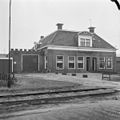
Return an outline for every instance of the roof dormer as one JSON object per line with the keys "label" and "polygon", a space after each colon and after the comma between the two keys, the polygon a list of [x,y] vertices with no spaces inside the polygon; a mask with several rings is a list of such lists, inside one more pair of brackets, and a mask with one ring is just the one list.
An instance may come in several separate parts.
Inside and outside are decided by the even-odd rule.
{"label": "roof dormer", "polygon": [[81,32],[78,34],[78,46],[81,47],[92,47],[92,36],[89,32],[85,31]]}

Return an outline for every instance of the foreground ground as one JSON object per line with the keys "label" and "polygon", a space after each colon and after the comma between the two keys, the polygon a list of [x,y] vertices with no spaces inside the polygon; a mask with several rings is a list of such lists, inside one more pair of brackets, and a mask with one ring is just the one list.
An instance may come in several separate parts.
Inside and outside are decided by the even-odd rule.
{"label": "foreground ground", "polygon": [[[101,86],[118,87],[119,89],[120,83],[120,77],[119,73],[118,75],[111,75],[111,80],[102,80],[102,74],[100,73],[79,73],[75,76],[73,76],[69,73],[66,75],[50,73],[40,74],[42,73],[34,73],[36,74],[32,73],[34,74],[17,74],[16,76],[18,80],[17,84],[19,85],[12,88],[21,88],[19,89],[24,88],[45,88],[56,87],[73,86],[78,84],[81,85],[88,86],[92,86],[96,87],[95,86],[99,87]],[[87,78],[83,78],[83,75],[87,75],[88,76]]]}
{"label": "foreground ground", "polygon": [[[88,97],[84,99],[77,99],[70,101],[66,103],[62,103],[55,105],[48,105],[44,107],[39,107],[41,106],[36,107],[35,109],[31,108],[33,110],[22,111],[14,113],[9,118],[5,118],[3,119],[10,120],[119,120],[120,118],[120,97],[118,94],[116,98],[116,96],[108,97],[103,96],[98,98],[92,98]],[[54,89],[61,87],[77,86],[79,85],[84,88],[85,87],[112,87],[118,90],[120,89],[120,85],[119,81],[120,79],[119,75],[113,75],[111,81],[106,80],[102,80],[102,75],[99,73],[90,73],[77,74],[77,76],[71,76],[71,74],[65,75],[50,73],[46,74],[20,74],[16,75],[16,76],[18,80],[17,84],[10,89],[11,90],[16,92],[17,90],[21,91],[26,90],[34,90],[43,89],[56,88]],[[4,94],[6,91],[9,92],[9,89],[5,88],[0,88],[1,94]],[[89,78],[83,78],[82,76],[83,74],[87,74]]]}
{"label": "foreground ground", "polygon": [[93,103],[86,103],[88,102],[81,104],[71,104],[61,105],[45,109],[38,109],[30,111],[25,112],[24,111],[22,115],[15,115],[9,118],[6,118],[6,120],[120,120],[120,101],[112,100],[108,100],[106,101],[100,101]]}

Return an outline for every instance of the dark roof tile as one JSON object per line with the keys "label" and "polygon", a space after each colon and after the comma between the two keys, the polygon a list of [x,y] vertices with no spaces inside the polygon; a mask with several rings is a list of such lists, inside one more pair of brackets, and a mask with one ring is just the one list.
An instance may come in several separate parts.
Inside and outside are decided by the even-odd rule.
{"label": "dark roof tile", "polygon": [[110,44],[100,37],[95,33],[91,33],[87,31],[78,32],[77,30],[77,32],[73,31],[62,30],[58,30],[54,32],[42,39],[41,43],[42,42],[41,48],[42,47],[46,45],[58,45],[62,46],[60,45],[65,46],[78,46],[78,34],[81,35],[88,35],[92,36],[93,40],[93,47],[96,48],[104,48],[111,49],[115,49],[115,47],[114,47]]}

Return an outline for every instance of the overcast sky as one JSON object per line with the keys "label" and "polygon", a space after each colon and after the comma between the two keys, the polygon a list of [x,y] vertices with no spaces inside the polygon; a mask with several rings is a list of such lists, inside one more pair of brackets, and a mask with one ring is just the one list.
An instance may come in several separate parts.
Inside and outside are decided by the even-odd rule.
{"label": "overcast sky", "polygon": [[[120,11],[118,11],[117,7],[114,3],[109,0],[12,0],[12,26],[11,47],[14,48],[24,48],[28,49],[32,48],[35,41],[39,41],[41,35],[45,36],[53,32],[57,29],[56,24],[60,22],[64,24],[63,29],[70,30],[80,31],[84,31],[88,30],[88,28],[92,23],[92,26],[96,27],[95,32],[101,37],[114,46],[118,49],[120,49]],[[8,27],[8,16],[9,0],[0,0],[0,53],[8,53],[8,32],[9,34]],[[120,50],[118,50],[116,54],[120,54]]]}

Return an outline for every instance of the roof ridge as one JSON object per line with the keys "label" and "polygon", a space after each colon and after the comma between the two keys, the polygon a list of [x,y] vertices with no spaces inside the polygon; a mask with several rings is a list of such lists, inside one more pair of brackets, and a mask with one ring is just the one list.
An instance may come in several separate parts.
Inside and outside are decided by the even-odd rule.
{"label": "roof ridge", "polygon": [[45,39],[54,33],[58,31],[57,30],[47,35],[43,38],[41,42],[45,40],[43,39]]}
{"label": "roof ridge", "polygon": [[58,30],[56,31],[68,32],[77,32],[77,33],[82,31],[69,30],[63,29],[62,30]]}
{"label": "roof ridge", "polygon": [[57,31],[55,31],[53,36],[48,42],[48,43],[52,43],[54,39],[57,34]]}

